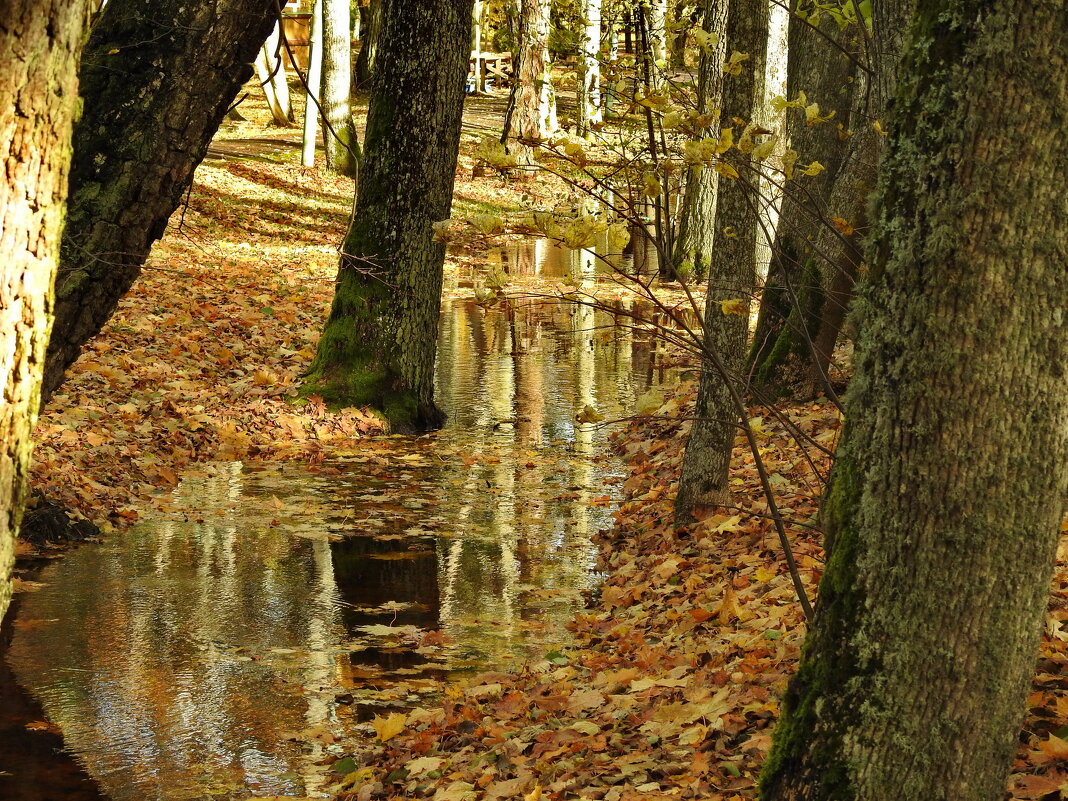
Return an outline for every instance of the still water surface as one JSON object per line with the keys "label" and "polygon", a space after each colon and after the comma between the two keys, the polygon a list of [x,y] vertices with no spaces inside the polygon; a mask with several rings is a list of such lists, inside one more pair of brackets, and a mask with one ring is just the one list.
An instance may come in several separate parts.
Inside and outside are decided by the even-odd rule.
{"label": "still water surface", "polygon": [[[609,524],[622,466],[605,448],[606,429],[574,422],[574,414],[588,403],[610,419],[631,414],[634,402],[660,374],[648,336],[622,325],[612,314],[570,304],[527,299],[485,310],[464,299],[447,303],[442,313],[437,380],[439,401],[450,416],[447,429],[430,437],[368,440],[352,457],[315,468],[289,464],[219,463],[189,474],[154,517],[102,544],[79,548],[40,575],[47,587],[24,598],[8,659],[20,683],[40,699],[50,720],[62,727],[67,746],[114,801],[320,794],[331,782],[330,762],[345,746],[332,740],[382,711],[422,704],[438,679],[539,657],[568,640],[564,625],[597,581],[591,535]],[[427,648],[426,631],[441,631],[444,649]]]}

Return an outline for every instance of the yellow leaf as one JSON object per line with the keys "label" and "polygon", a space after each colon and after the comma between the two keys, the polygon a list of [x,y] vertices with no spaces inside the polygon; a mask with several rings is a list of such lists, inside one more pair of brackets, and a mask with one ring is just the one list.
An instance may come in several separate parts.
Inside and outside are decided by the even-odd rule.
{"label": "yellow leaf", "polygon": [[847,236],[853,234],[855,230],[853,226],[843,218],[839,217],[834,217],[831,222],[839,232]]}
{"label": "yellow leaf", "polygon": [[725,64],[723,70],[724,74],[733,75],[738,75],[741,73],[742,63],[750,58],[749,54],[741,53],[733,50],[732,54]]}
{"label": "yellow leaf", "polygon": [[798,156],[797,152],[792,149],[787,149],[781,158],[783,171],[786,179],[789,180],[793,178],[793,170],[797,160]]}
{"label": "yellow leaf", "polygon": [[651,172],[646,172],[643,177],[643,190],[645,195],[650,197],[659,196],[662,192],[662,186],[656,174]]}
{"label": "yellow leaf", "polygon": [[605,419],[595,408],[587,404],[583,408],[575,417],[576,422],[581,424],[588,423],[594,423],[602,421]]}
{"label": "yellow leaf", "polygon": [[724,153],[734,145],[734,126],[721,129],[721,136],[715,148],[715,153],[720,154]]}
{"label": "yellow leaf", "polygon": [[734,298],[720,301],[721,310],[724,315],[728,315],[733,314],[743,316],[748,313],[748,304],[745,298]]}
{"label": "yellow leaf", "polygon": [[110,55],[116,54],[120,52],[120,49],[116,48],[112,48],[114,49],[109,50],[107,54]]}
{"label": "yellow leaf", "polygon": [[802,169],[801,174],[812,177],[818,175],[826,169],[820,162],[813,161],[806,167]]}
{"label": "yellow leaf", "polygon": [[542,796],[542,789],[541,785],[536,783],[532,790],[524,796],[524,801],[539,801]]}
{"label": "yellow leaf", "polygon": [[812,103],[804,108],[806,119],[806,125],[811,126],[824,123],[830,120],[834,117],[836,112],[833,109],[828,115],[820,115],[819,103]]}
{"label": "yellow leaf", "polygon": [[731,164],[721,161],[717,161],[714,166],[715,171],[726,178],[733,180],[739,178],[739,173]]}
{"label": "yellow leaf", "polygon": [[407,715],[403,713],[394,713],[386,717],[376,715],[370,723],[376,732],[376,737],[379,741],[384,742],[401,733],[405,728],[407,719]]}
{"label": "yellow leaf", "polygon": [[887,136],[887,131],[884,130],[879,120],[875,120],[872,125],[873,129],[878,135],[883,136]]}
{"label": "yellow leaf", "polygon": [[778,142],[778,136],[773,136],[768,139],[754,148],[752,152],[752,158],[760,162],[773,154],[775,147]]}

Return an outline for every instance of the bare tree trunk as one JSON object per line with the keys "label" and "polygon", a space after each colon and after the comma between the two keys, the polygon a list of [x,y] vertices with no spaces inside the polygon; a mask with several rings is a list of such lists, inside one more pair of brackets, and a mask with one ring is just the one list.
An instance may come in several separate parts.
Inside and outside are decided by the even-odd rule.
{"label": "bare tree trunk", "polygon": [[[715,237],[717,173],[708,167],[696,166],[687,172],[672,261],[676,265],[691,261],[694,266],[693,275],[702,280],[707,274]],[[715,118],[703,135],[718,135],[721,116],[718,112],[721,102],[727,35],[728,0],[707,0],[702,28],[716,37],[715,43],[701,53],[698,66],[697,109],[701,114],[711,114]]]}
{"label": "bare tree trunk", "polygon": [[0,165],[4,164],[4,179],[0,184],[0,250],[6,258],[0,287],[0,381],[5,399],[0,406],[0,621],[9,606],[15,541],[22,518],[32,445],[31,435],[40,404],[39,391],[51,320],[54,278],[59,255],[64,204],[67,193],[73,121],[77,105],[77,65],[92,4],[86,0],[10,0],[4,5],[0,36]]}
{"label": "bare tree trunk", "polygon": [[[715,353],[730,375],[720,375],[709,355],[704,356],[694,417],[683,460],[675,505],[675,524],[692,523],[696,507],[724,504],[729,498],[728,476],[734,440],[739,430],[739,416],[726,382],[742,380],[748,335],[749,303],[756,281],[756,247],[760,231],[758,190],[760,181],[748,154],[735,147],[726,154],[739,177],[719,180],[714,231],[732,230],[732,236],[720,236],[708,262],[708,287],[704,317],[704,347],[706,354]],[[727,17],[726,51],[749,54],[739,74],[723,76],[722,113],[725,120],[741,120],[738,142],[745,142],[746,131],[752,131],[763,106],[770,11],[768,0],[731,0]],[[732,314],[724,313],[722,303],[731,303]]]}
{"label": "bare tree trunk", "polygon": [[556,129],[555,97],[550,78],[548,56],[548,38],[550,26],[549,9],[549,0],[522,0],[520,26],[520,57],[516,77],[518,86],[515,115],[516,151],[521,160],[530,160],[530,144],[547,138]]}
{"label": "bare tree trunk", "polygon": [[309,62],[305,90],[305,104],[303,126],[301,164],[305,167],[313,167],[315,163],[315,152],[318,135],[319,120],[322,115],[320,108],[320,98],[322,94],[323,26],[324,0],[313,0],[309,30]]}
{"label": "bare tree trunk", "polygon": [[764,800],[991,801],[1003,798],[1031,680],[1068,485],[1068,225],[1063,191],[1056,179],[1068,161],[1068,140],[1063,135],[1068,79],[1063,60],[1068,48],[1065,0],[925,0],[918,5],[880,176],[869,277],[857,301],[860,329],[844,432],[824,510],[828,555],[815,616],[798,673],[790,684],[763,779]]}
{"label": "bare tree trunk", "polygon": [[288,77],[285,65],[288,56],[281,41],[281,21],[276,21],[275,25],[264,46],[264,51],[267,56],[267,64],[270,70],[272,87],[287,124],[292,123],[295,119],[288,82]]}
{"label": "bare tree trunk", "polygon": [[143,0],[109,0],[87,43],[79,74],[84,109],[75,129],[66,225],[56,287],[55,321],[49,346],[42,391],[43,402],[61,384],[65,369],[78,357],[82,345],[98,332],[137,277],[152,244],[164,233],[167,221],[191,183],[194,171],[238,90],[253,73],[252,62],[275,22],[276,0],[155,0],[147,10]]}
{"label": "bare tree trunk", "polygon": [[484,9],[484,0],[475,0],[472,18],[472,41],[471,45],[473,62],[474,92],[480,94],[486,94],[486,78],[485,63],[482,56],[482,21]]}
{"label": "bare tree trunk", "polygon": [[370,83],[372,77],[380,42],[380,36],[382,9],[382,0],[369,0],[368,5],[359,7],[363,21],[361,25],[361,47],[358,55],[355,73],[355,85],[361,88]]}
{"label": "bare tree trunk", "polygon": [[590,126],[600,123],[602,119],[600,80],[600,53],[602,0],[582,0],[583,31],[578,62],[577,76],[578,80],[578,132],[580,136],[586,136]]}
{"label": "bare tree trunk", "polygon": [[349,0],[323,0],[323,32],[322,99],[324,118],[324,139],[326,163],[329,168],[341,174],[355,177],[358,165],[356,156],[357,140],[350,104],[352,77],[351,47],[349,18],[350,14]]}
{"label": "bare tree trunk", "polygon": [[465,79],[468,67],[473,0],[429,0],[413,5],[403,0],[383,0],[382,34],[390,46],[382,49],[372,85],[364,155],[354,216],[344,247],[331,311],[302,392],[321,395],[330,405],[369,406],[382,412],[395,430],[425,430],[440,426],[444,419],[433,400],[433,376],[445,247],[432,239],[432,224],[449,217],[459,142]]}
{"label": "bare tree trunk", "polygon": [[265,44],[257,54],[255,62],[255,71],[273,120],[276,125],[288,126],[289,118],[276,92],[271,72],[267,47]]}

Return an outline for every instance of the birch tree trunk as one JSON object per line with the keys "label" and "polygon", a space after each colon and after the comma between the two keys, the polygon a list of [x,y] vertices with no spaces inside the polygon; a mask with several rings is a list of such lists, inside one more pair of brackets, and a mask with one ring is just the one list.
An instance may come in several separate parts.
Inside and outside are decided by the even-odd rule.
{"label": "birch tree trunk", "polygon": [[791,682],[763,780],[763,798],[886,801],[993,801],[1003,797],[1033,671],[1068,482],[1068,205],[1055,179],[1068,161],[1068,141],[1063,134],[1068,96],[1066,0],[922,0],[916,10],[881,174],[869,278],[857,301],[860,329],[844,434],[824,510],[828,555],[816,613],[798,673]]}
{"label": "birch tree trunk", "polygon": [[77,104],[77,65],[93,3],[86,0],[8,0],[0,30],[0,164],[4,164],[4,178],[0,185],[0,249],[5,259],[0,288],[0,381],[5,399],[0,406],[0,621],[9,606],[15,541],[22,518],[31,453],[31,433],[37,417],[41,377],[51,321],[54,278],[58,260],[71,154],[71,136]]}
{"label": "birch tree trunk", "polygon": [[325,158],[327,166],[334,171],[344,175],[355,177],[357,169],[356,149],[358,145],[350,104],[352,80],[352,70],[350,30],[350,0],[323,0],[323,30],[322,99],[325,120],[324,129]]}
{"label": "birch tree trunk", "polygon": [[295,119],[288,82],[288,76],[285,64],[288,56],[281,41],[280,28],[280,22],[276,21],[274,27],[263,48],[267,58],[267,64],[270,71],[272,86],[279,105],[287,123],[292,123]]}
{"label": "birch tree trunk", "polygon": [[426,0],[413,6],[402,0],[383,0],[382,35],[390,44],[380,52],[372,85],[364,153],[354,218],[345,241],[331,311],[303,389],[304,395],[320,395],[333,406],[369,406],[383,413],[395,431],[427,430],[440,426],[444,417],[433,401],[433,378],[445,245],[432,238],[432,223],[449,218],[457,159],[465,83],[468,67],[473,0]]}
{"label": "birch tree trunk", "polygon": [[308,68],[305,92],[305,103],[302,138],[301,164],[305,167],[313,167],[315,163],[315,155],[320,117],[322,113],[321,107],[323,63],[323,26],[324,0],[313,0],[309,30],[309,53]]}
{"label": "birch tree trunk", "polygon": [[581,7],[583,20],[583,28],[577,72],[578,84],[577,92],[578,106],[578,132],[581,137],[588,133],[590,126],[602,122],[600,79],[600,53],[602,0],[583,0]]}
{"label": "birch tree trunk", "polygon": [[88,39],[79,72],[83,110],[75,128],[67,217],[56,284],[55,324],[50,338],[42,390],[43,402],[61,384],[65,370],[78,357],[82,345],[98,332],[137,277],[152,245],[164,232],[167,221],[191,183],[194,172],[239,88],[253,75],[252,61],[271,30],[276,14],[275,0],[155,0],[148,10],[142,0],[109,0]]}

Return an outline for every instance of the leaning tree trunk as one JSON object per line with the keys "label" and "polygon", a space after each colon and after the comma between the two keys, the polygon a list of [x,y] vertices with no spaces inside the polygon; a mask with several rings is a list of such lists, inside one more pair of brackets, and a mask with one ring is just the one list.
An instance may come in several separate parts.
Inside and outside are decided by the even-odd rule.
{"label": "leaning tree trunk", "polygon": [[252,74],[254,57],[272,28],[276,0],[156,0],[147,7],[143,0],[109,0],[87,43],[79,75],[84,109],[75,129],[66,226],[56,284],[55,324],[50,339],[41,398],[44,402],[62,382],[65,369],[77,359],[82,345],[99,331],[138,276],[153,243],[163,234],[169,217],[177,207],[237,91]]}
{"label": "leaning tree trunk", "polygon": [[[692,523],[696,507],[718,505],[728,501],[728,475],[734,439],[738,431],[739,414],[726,382],[739,381],[744,369],[748,333],[749,303],[756,281],[756,246],[761,230],[759,216],[759,179],[751,164],[752,133],[763,106],[770,11],[768,0],[732,0],[728,12],[726,38],[727,50],[750,54],[738,73],[723,76],[722,113],[724,120],[742,119],[738,140],[747,153],[736,147],[723,154],[740,177],[719,181],[714,228],[718,230],[733,229],[733,236],[722,236],[711,253],[704,319],[704,353],[694,417],[683,460],[675,505],[675,524]],[[727,375],[720,374],[709,354],[716,354]],[[729,303],[730,314],[724,312],[724,303]]]}
{"label": "leaning tree trunk", "polygon": [[[717,174],[714,170],[701,166],[693,166],[687,172],[671,262],[676,265],[692,262],[694,276],[702,280],[707,274],[715,237]],[[718,111],[721,99],[727,37],[728,0],[708,0],[701,27],[716,38],[699,56],[696,107],[698,113],[711,115],[715,119],[705,130],[697,132],[696,139],[719,135],[719,121],[723,117]],[[663,277],[674,279],[674,275],[670,274]]]}
{"label": "leaning tree trunk", "polygon": [[449,217],[459,141],[465,81],[468,65],[473,0],[429,0],[412,6],[402,0],[383,0],[382,33],[389,45],[380,52],[371,92],[364,155],[353,221],[345,242],[331,311],[302,392],[321,395],[330,405],[369,406],[383,413],[395,430],[424,430],[438,427],[444,420],[433,399],[433,376],[445,246],[433,239],[432,224]]}
{"label": "leaning tree trunk", "polygon": [[917,8],[881,175],[870,276],[857,301],[861,327],[844,435],[825,508],[829,552],[817,610],[797,676],[791,682],[763,781],[763,798],[885,801],[992,801],[1003,798],[1033,668],[1068,483],[1068,210],[1058,178],[1068,160],[1065,110],[1068,104],[1066,0],[924,0]]}
{"label": "leaning tree trunk", "polygon": [[351,111],[350,98],[352,79],[351,47],[349,18],[350,8],[349,0],[323,0],[323,30],[322,97],[324,123],[325,157],[327,166],[335,172],[354,177],[357,170],[356,149],[358,145]]}
{"label": "leaning tree trunk", "polygon": [[805,178],[803,185],[785,180],[782,211],[775,233],[770,264],[750,358],[756,385],[783,391],[806,373],[803,366],[811,355],[810,337],[815,335],[823,308],[820,255],[812,246],[824,227],[832,224],[827,203],[836,177],[851,145],[839,133],[858,127],[871,127],[871,117],[856,118],[853,113],[865,100],[862,71],[857,68],[856,59],[864,58],[874,65],[874,60],[865,56],[864,38],[855,24],[842,29],[826,18],[820,30],[796,14],[790,16],[788,37],[787,96],[792,102],[804,91],[808,103],[818,103],[821,117],[834,113],[834,117],[823,124],[807,124],[805,112],[797,108],[786,111],[790,148],[798,154],[799,164],[818,162],[826,169],[818,175]]}
{"label": "leaning tree trunk", "polygon": [[14,542],[21,522],[31,451],[31,434],[39,406],[39,389],[51,318],[52,286],[58,259],[69,166],[72,128],[77,104],[77,66],[92,3],[85,0],[11,0],[4,5],[0,36],[0,158],[5,175],[0,184],[0,250],[6,259],[0,287],[0,383],[5,396],[0,408],[0,621],[7,610],[11,595],[10,574],[14,559]]}

